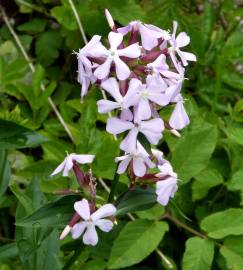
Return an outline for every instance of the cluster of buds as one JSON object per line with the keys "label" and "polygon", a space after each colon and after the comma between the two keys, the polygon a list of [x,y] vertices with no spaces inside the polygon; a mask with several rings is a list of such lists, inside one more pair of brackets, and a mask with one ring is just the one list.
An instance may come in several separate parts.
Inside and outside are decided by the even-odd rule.
{"label": "cluster of buds", "polygon": [[[145,24],[139,21],[132,21],[126,27],[117,28],[110,13],[107,9],[105,13],[111,31],[108,35],[108,49],[101,43],[101,36],[96,35],[77,53],[78,63],[78,81],[81,85],[81,99],[86,95],[91,84],[98,86],[108,97],[97,101],[98,112],[102,114],[109,113],[110,117],[107,121],[106,129],[110,134],[117,135],[125,132],[119,148],[125,152],[123,156],[116,157],[114,161],[119,162],[117,172],[118,174],[127,173],[132,185],[156,185],[157,201],[163,205],[167,205],[170,198],[174,196],[177,189],[177,176],[168,160],[164,160],[162,151],[154,149],[161,139],[165,128],[175,135],[180,136],[179,131],[189,124],[189,119],[184,107],[184,103],[181,90],[184,79],[185,68],[189,61],[196,61],[196,56],[191,53],[182,51],[181,48],[189,44],[190,39],[186,33],[182,32],[176,35],[177,27],[177,22],[173,21],[173,32],[166,31],[150,24]],[[64,238],[70,231],[74,239],[78,237],[85,231],[83,238],[85,244],[95,245],[98,240],[95,225],[104,231],[109,231],[113,224],[112,219],[103,219],[103,217],[112,217],[116,211],[114,205],[108,204],[95,211],[95,205],[85,199],[75,203],[74,208],[76,212],[69,224],[62,233],[61,238]],[[83,163],[83,159],[79,157],[88,155],[70,155],[53,173],[59,172],[64,168],[64,176],[72,168],[77,171],[75,161]],[[171,106],[173,110],[168,122],[161,118],[160,111],[167,106]],[[144,140],[150,145],[149,150],[145,145]],[[89,157],[85,163],[89,163],[93,159]],[[79,218],[83,220],[77,224]],[[85,185],[85,176],[82,184]]]}

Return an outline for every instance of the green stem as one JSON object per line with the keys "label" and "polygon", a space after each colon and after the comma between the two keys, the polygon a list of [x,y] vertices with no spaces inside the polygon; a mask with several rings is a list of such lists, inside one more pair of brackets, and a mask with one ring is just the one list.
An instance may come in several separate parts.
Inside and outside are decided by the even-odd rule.
{"label": "green stem", "polygon": [[114,199],[114,198],[116,190],[119,180],[120,176],[117,172],[118,166],[118,162],[116,168],[116,169],[112,183],[111,189],[109,194],[108,201],[110,204]]}

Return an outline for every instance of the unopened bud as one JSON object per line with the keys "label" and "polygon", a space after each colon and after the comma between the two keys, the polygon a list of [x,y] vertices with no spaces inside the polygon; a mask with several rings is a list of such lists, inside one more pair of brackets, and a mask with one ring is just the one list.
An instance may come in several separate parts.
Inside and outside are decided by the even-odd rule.
{"label": "unopened bud", "polygon": [[170,129],[170,132],[177,137],[181,137],[181,134],[175,129]]}
{"label": "unopened bud", "polygon": [[72,228],[68,225],[67,225],[62,232],[60,236],[60,240],[62,240],[68,235]]}
{"label": "unopened bud", "polygon": [[105,15],[108,23],[111,29],[113,30],[113,29],[115,25],[115,24],[111,15],[109,11],[107,10],[109,9],[105,9]]}

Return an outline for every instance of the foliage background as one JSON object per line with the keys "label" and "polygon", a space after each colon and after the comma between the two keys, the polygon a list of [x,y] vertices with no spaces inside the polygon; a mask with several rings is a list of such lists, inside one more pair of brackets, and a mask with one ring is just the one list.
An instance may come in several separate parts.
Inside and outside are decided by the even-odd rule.
{"label": "foliage background", "polygon": [[[48,177],[53,169],[65,157],[65,151],[96,154],[97,158],[92,167],[95,175],[102,177],[108,188],[115,172],[114,158],[118,153],[118,144],[105,130],[106,116],[97,115],[96,102],[100,97],[99,91],[93,87],[84,102],[80,104],[80,87],[76,81],[77,62],[72,52],[84,45],[74,16],[68,0],[1,0],[1,4],[35,68],[33,74],[1,16],[0,39],[0,270],[19,269],[35,270],[50,269],[90,269],[94,270],[111,269],[182,269],[187,270],[228,269],[243,270],[243,88],[243,40],[242,1],[203,1],[125,0],[121,1],[103,0],[78,0],[74,2],[88,38],[95,34],[106,36],[109,30],[103,15],[104,9],[108,8],[118,24],[123,25],[136,18],[166,29],[171,29],[173,19],[178,20],[181,31],[186,31],[191,38],[190,50],[197,55],[198,61],[189,67],[183,91],[191,121],[190,126],[183,131],[180,140],[166,133],[160,147],[171,161],[180,179],[180,187],[175,198],[166,209],[156,206],[146,210],[138,211],[153,205],[154,199],[150,191],[141,191],[130,196],[120,207],[119,224],[112,233],[101,235],[99,246],[92,248],[83,246],[81,241],[68,238],[60,243],[58,235],[72,213],[72,203],[78,196],[62,196],[53,194],[58,190],[68,188],[77,189],[74,178]],[[51,97],[71,131],[73,138],[72,142],[47,101]],[[99,182],[98,188],[99,202],[104,203],[109,195]],[[126,189],[127,177],[122,177],[119,187],[120,193]],[[125,215],[132,211],[134,220]],[[163,112],[163,118],[168,117],[168,112]],[[44,84],[46,91],[41,90]]]}

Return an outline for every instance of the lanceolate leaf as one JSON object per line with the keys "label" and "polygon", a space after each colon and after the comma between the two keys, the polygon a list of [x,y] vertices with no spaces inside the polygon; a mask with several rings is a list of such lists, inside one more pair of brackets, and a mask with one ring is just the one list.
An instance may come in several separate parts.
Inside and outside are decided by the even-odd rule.
{"label": "lanceolate leaf", "polygon": [[198,237],[192,237],[187,240],[186,245],[186,250],[184,254],[183,261],[183,265],[182,269],[185,270],[210,270],[214,255],[214,244],[211,240],[207,239],[202,239]]}
{"label": "lanceolate leaf", "polygon": [[74,202],[80,199],[80,197],[75,195],[76,196],[67,196],[59,198],[54,201],[47,204],[38,209],[30,215],[22,219],[18,220],[17,224],[15,225],[19,226],[30,227],[34,225],[32,224],[37,224],[40,226],[49,227],[53,228],[54,227],[59,227],[61,228],[66,225],[74,212],[73,206]]}
{"label": "lanceolate leaf", "polygon": [[5,150],[0,150],[0,196],[2,196],[5,192],[7,190],[10,178],[10,167],[9,163],[7,159],[7,151]]}
{"label": "lanceolate leaf", "polygon": [[108,264],[109,269],[117,269],[127,267],[134,264],[138,263],[148,256],[153,250],[155,250],[159,243],[162,239],[165,233],[168,229],[168,225],[164,222],[158,222],[147,220],[140,219],[140,220],[131,221],[124,227],[115,241],[112,248],[111,253]]}
{"label": "lanceolate leaf", "polygon": [[35,132],[31,130],[12,122],[1,119],[0,120],[0,131],[1,129],[0,138],[0,149],[14,149],[23,148],[34,147],[39,145],[47,141],[47,139]]}

